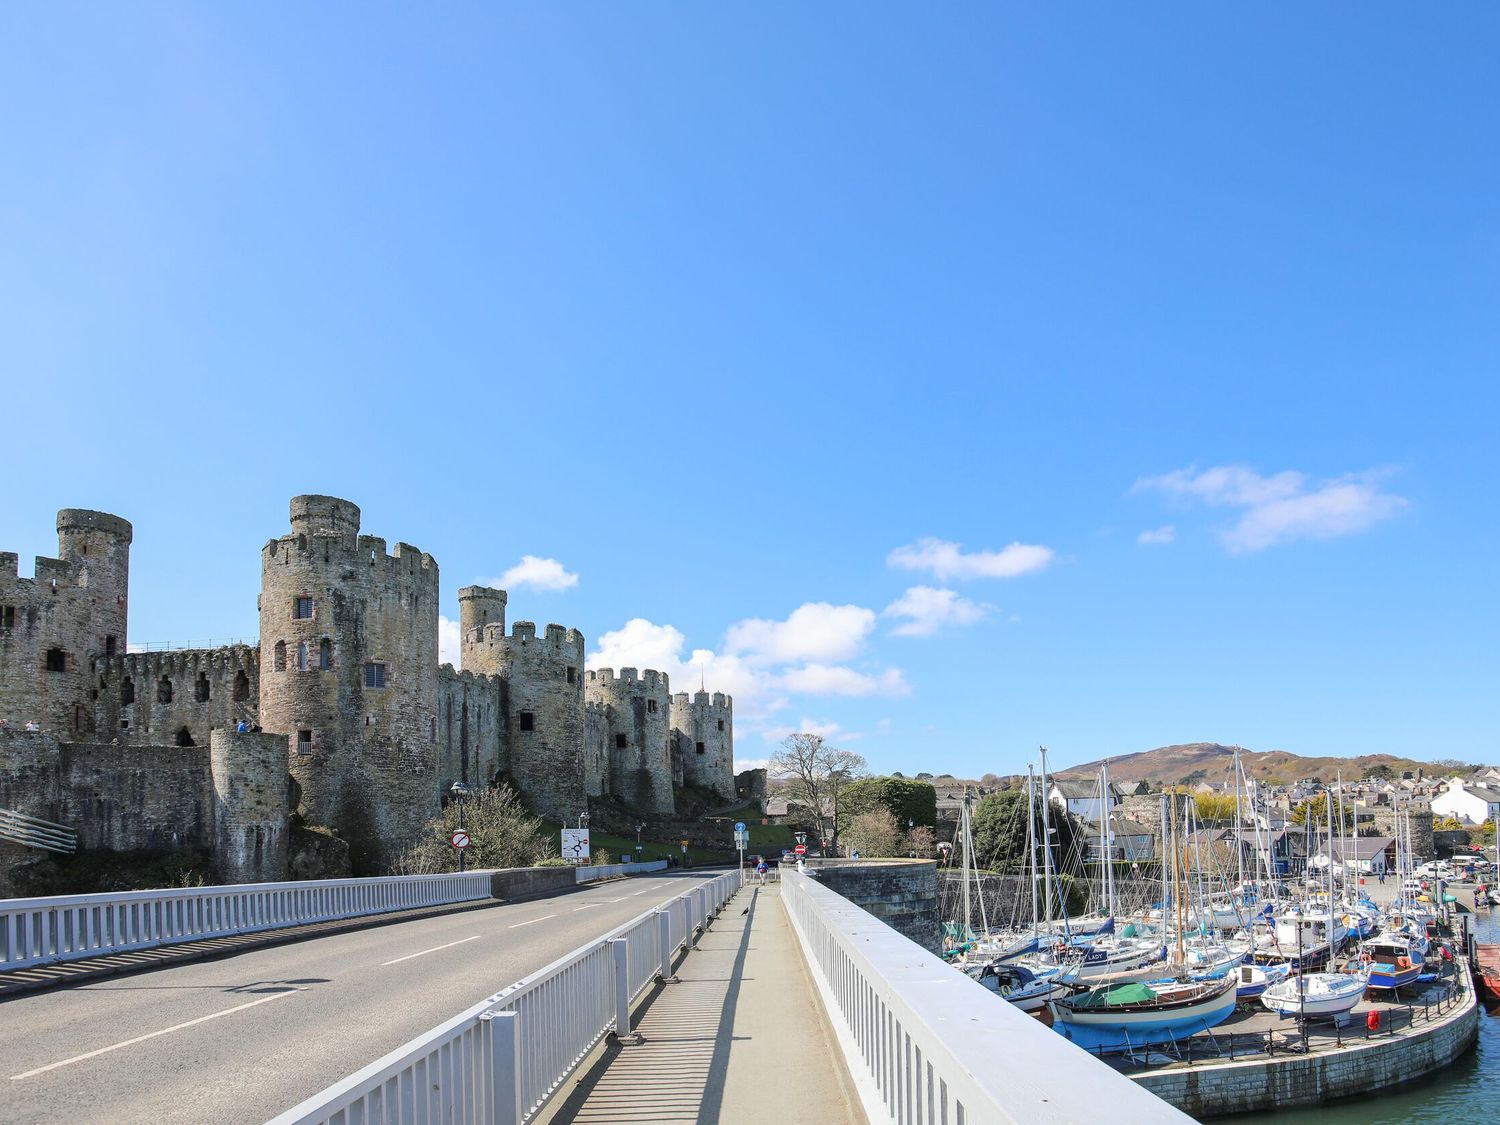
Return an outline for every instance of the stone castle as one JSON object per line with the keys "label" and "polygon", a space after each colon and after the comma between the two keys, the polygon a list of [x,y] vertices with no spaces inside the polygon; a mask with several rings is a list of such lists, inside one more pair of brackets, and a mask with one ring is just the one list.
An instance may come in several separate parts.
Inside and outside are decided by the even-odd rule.
{"label": "stone castle", "polygon": [[33,579],[20,577],[16,553],[0,553],[0,720],[0,806],[79,826],[83,844],[121,849],[197,841],[214,847],[222,875],[233,880],[279,878],[286,862],[286,814],[333,829],[348,842],[356,873],[381,871],[435,814],[455,780],[479,787],[507,779],[541,817],[571,823],[595,800],[613,797],[643,816],[670,816],[684,787],[734,801],[732,699],[721,693],[671,693],[667,674],[652,670],[585,670],[585,640],[579,630],[518,620],[506,631],[507,592],[475,586],[460,589],[461,671],[438,661],[438,563],[418,548],[360,533],[360,508],[345,499],[305,494],[291,501],[291,530],[262,547],[258,644],[132,653],[126,637],[131,524],[115,515],[70,508],[58,513],[59,558],[37,558]]}

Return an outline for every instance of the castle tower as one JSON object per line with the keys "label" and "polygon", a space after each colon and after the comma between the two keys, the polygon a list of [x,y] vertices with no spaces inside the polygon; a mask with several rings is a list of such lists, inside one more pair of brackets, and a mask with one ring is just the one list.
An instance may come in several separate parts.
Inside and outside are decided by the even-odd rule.
{"label": "castle tower", "polygon": [[466,671],[472,654],[477,671],[492,672],[499,679],[502,767],[526,796],[534,812],[550,819],[568,821],[587,810],[583,762],[584,730],[584,637],[580,631],[549,623],[540,638],[533,623],[518,620],[507,637],[502,622],[485,624],[482,637],[464,657]]}
{"label": "castle tower", "polygon": [[263,549],[260,607],[260,722],[267,731],[286,735],[291,771],[301,788],[302,804],[309,821],[338,829],[349,845],[356,874],[381,872],[439,807],[436,778],[439,575],[434,558],[405,543],[387,555],[385,539],[359,534],[359,507],[338,498],[308,495],[291,500],[292,534],[269,541]]}
{"label": "castle tower", "polygon": [[732,699],[724,694],[700,691],[694,694],[678,693],[671,698],[671,726],[677,735],[682,759],[684,784],[706,788],[728,800],[734,800],[733,738]]}
{"label": "castle tower", "polygon": [[289,834],[286,741],[276,734],[242,733],[224,729],[214,729],[210,740],[210,770],[214,793],[215,860],[219,876],[226,883],[276,882],[286,879]]}
{"label": "castle tower", "polygon": [[610,668],[588,672],[587,701],[607,706],[610,791],[643,813],[671,814],[674,810],[671,771],[670,693],[668,675],[648,669],[638,675],[635,668],[621,668],[618,679]]}
{"label": "castle tower", "polygon": [[125,651],[129,562],[132,529],[129,522],[111,514],[80,509],[62,509],[57,516],[59,558],[36,558],[33,578],[20,578],[17,554],[0,553],[0,716],[17,727],[33,720],[64,737],[92,734],[94,727],[94,701],[98,690],[93,674],[93,659]]}
{"label": "castle tower", "polygon": [[507,591],[477,586],[469,586],[459,589],[461,645],[461,666],[464,670],[485,674],[494,674],[494,667],[479,667],[485,656],[483,643],[485,627],[497,624],[502,636],[505,630],[507,599]]}

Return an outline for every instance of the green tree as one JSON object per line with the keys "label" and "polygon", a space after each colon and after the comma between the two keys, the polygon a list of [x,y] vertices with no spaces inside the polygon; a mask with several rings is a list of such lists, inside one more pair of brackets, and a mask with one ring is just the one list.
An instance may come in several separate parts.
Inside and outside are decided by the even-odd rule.
{"label": "green tree", "polygon": [[1383,763],[1377,763],[1369,768],[1366,772],[1366,776],[1371,779],[1387,781],[1395,779],[1395,771],[1390,765]]}
{"label": "green tree", "polygon": [[[1310,822],[1316,827],[1326,828],[1329,822],[1328,815],[1328,800],[1326,794],[1320,794],[1302,802],[1292,811],[1291,822],[1300,826]],[[1354,826],[1354,810],[1346,804],[1342,819],[1342,831],[1348,831]],[[1338,820],[1337,805],[1336,801],[1334,816]]]}
{"label": "green tree", "polygon": [[[1004,872],[1024,870],[1027,862],[1027,803],[1025,790],[1006,790],[983,797],[973,811],[973,829],[976,864],[982,868]],[[1052,857],[1054,871],[1077,872],[1079,860],[1077,842],[1081,827],[1077,819],[1054,804],[1049,813],[1054,831]],[[1037,797],[1033,807],[1036,840],[1041,840],[1041,798]],[[1038,849],[1038,865],[1041,866],[1041,853]]]}
{"label": "green tree", "polygon": [[1236,809],[1236,800],[1232,794],[1194,794],[1192,800],[1200,821],[1233,821]]}
{"label": "green tree", "polygon": [[769,763],[770,773],[786,778],[783,790],[789,802],[802,805],[814,819],[819,836],[828,836],[836,850],[838,835],[849,815],[844,798],[849,786],[868,775],[868,766],[862,755],[830,746],[823,737],[812,733],[800,732],[787,736]]}
{"label": "green tree", "polygon": [[849,784],[843,796],[851,816],[871,811],[877,807],[884,807],[904,830],[912,825],[934,827],[936,823],[936,788],[930,784],[893,776],[862,779]]}

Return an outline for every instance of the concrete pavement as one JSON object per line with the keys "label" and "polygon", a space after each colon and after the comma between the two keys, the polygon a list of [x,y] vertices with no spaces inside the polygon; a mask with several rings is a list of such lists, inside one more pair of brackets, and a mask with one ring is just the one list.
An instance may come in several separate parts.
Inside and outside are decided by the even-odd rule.
{"label": "concrete pavement", "polygon": [[636,876],[555,897],[344,933],[260,949],[226,959],[188,964],[11,999],[0,1006],[0,1120],[7,1122],[262,1122],[514,981],[680,892],[701,875]]}
{"label": "concrete pavement", "polygon": [[639,1043],[609,1043],[575,1082],[573,1090],[539,1119],[552,1125],[673,1125],[773,1121],[780,1125],[852,1125],[863,1122],[856,1096],[782,904],[777,884],[744,887],[677,968],[678,982],[658,986],[635,1017]]}

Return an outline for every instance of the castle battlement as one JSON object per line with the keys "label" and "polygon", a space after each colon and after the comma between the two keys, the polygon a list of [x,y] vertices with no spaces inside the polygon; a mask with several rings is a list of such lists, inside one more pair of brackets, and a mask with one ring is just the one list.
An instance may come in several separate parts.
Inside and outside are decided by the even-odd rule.
{"label": "castle battlement", "polygon": [[263,566],[278,561],[285,563],[297,562],[311,554],[321,552],[327,559],[327,565],[351,569],[358,567],[374,568],[388,575],[397,576],[427,571],[435,579],[438,566],[433,556],[410,544],[398,542],[392,552],[386,553],[387,542],[383,537],[362,535],[354,538],[315,534],[311,539],[305,534],[297,533],[269,540],[263,548]]}
{"label": "castle battlement", "polygon": [[590,686],[602,689],[609,686],[616,690],[623,688],[629,693],[654,692],[659,690],[669,692],[669,674],[652,669],[639,670],[632,667],[622,667],[617,674],[614,669],[606,668],[588,670],[587,677]]}
{"label": "castle battlement", "polygon": [[439,676],[441,680],[450,683],[488,687],[496,685],[499,681],[499,677],[489,674],[476,672],[468,670],[458,670],[450,663],[444,662],[439,669]]}
{"label": "castle battlement", "polygon": [[693,693],[680,692],[673,695],[673,705],[680,707],[692,707],[700,709],[708,709],[721,710],[731,708],[733,699],[721,692],[715,692],[711,694],[704,690]]}
{"label": "castle battlement", "polygon": [[118,516],[104,512],[82,509],[61,509],[57,515],[56,530],[60,533],[99,533],[116,537],[128,544],[133,540],[133,528],[130,522]]}

